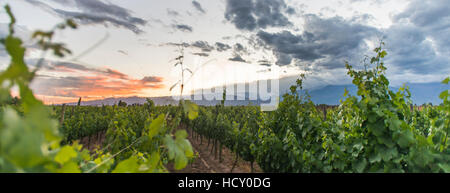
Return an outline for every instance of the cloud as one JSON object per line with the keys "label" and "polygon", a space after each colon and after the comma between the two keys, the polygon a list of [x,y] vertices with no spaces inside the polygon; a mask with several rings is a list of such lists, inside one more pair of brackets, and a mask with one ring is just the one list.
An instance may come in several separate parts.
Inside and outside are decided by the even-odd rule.
{"label": "cloud", "polygon": [[[84,73],[82,74],[89,73],[95,75],[106,76],[118,79],[125,79],[123,80],[129,79],[128,75],[127,75],[116,70],[115,70],[108,68],[100,68],[88,67],[84,65],[78,63],[70,62],[64,62],[52,61],[44,60],[42,63],[42,69],[44,70],[58,72],[67,72]],[[38,60],[36,59],[30,59],[32,60],[27,60],[27,64],[31,65],[32,66],[36,66],[36,64]]]}
{"label": "cloud", "polygon": [[202,7],[200,3],[194,0],[193,2],[192,0],[192,4],[196,9],[196,10],[202,13],[206,13],[206,12]]}
{"label": "cloud", "polygon": [[168,15],[176,17],[180,15],[177,11],[171,9],[167,9],[167,13]]}
{"label": "cloud", "polygon": [[247,50],[242,44],[238,43],[235,43],[233,47],[233,57],[228,59],[229,61],[238,62],[250,63],[250,62],[242,58],[242,55],[247,55],[249,54]]}
{"label": "cloud", "polygon": [[203,52],[210,52],[215,49],[214,47],[207,42],[205,41],[196,41],[190,44],[191,48],[192,47],[201,49]]}
{"label": "cloud", "polygon": [[228,59],[229,61],[240,62],[249,63],[247,61],[243,59],[240,55],[236,54],[235,53],[233,57]]}
{"label": "cloud", "polygon": [[230,45],[219,42],[216,42],[215,46],[217,51],[221,52],[226,51],[232,48],[231,47]]}
{"label": "cloud", "polygon": [[408,23],[413,25],[421,29],[425,36],[432,38],[438,46],[438,51],[443,52],[450,53],[450,36],[447,34],[450,34],[450,3],[446,0],[423,1],[413,0],[403,12],[393,17],[397,23]]}
{"label": "cloud", "polygon": [[174,28],[181,31],[186,32],[192,32],[193,30],[193,28],[191,26],[183,24],[175,24],[177,25],[173,25],[173,29]]}
{"label": "cloud", "polygon": [[130,80],[120,80],[104,76],[70,76],[64,77],[42,76],[37,76],[31,85],[31,87],[35,94],[48,96],[69,97],[99,97],[101,98],[113,96],[127,96],[139,94],[145,89],[156,89],[161,88],[164,86],[158,83],[153,84],[153,83],[140,80],[128,79]]}
{"label": "cloud", "polygon": [[[405,19],[418,26],[423,27],[428,27],[432,26],[441,25],[440,22],[444,22],[442,21],[447,20],[450,15],[449,11],[450,7],[449,3],[445,0],[423,1],[413,0],[403,12],[393,17],[397,21]],[[449,22],[450,21],[446,21],[448,25]]]}
{"label": "cloud", "polygon": [[246,48],[241,44],[240,43],[236,43],[233,47],[233,49],[234,53],[241,54],[248,54],[248,52]]}
{"label": "cloud", "polygon": [[[219,42],[214,43],[216,44],[211,44],[206,41],[205,41],[200,40],[189,43],[185,43],[187,42],[181,43],[173,43],[171,42],[158,45],[161,46],[174,46],[178,47],[181,46],[185,48],[191,48],[196,49],[202,51],[200,52],[195,52],[191,54],[204,57],[208,57],[210,52],[215,51],[220,52],[224,52],[229,50],[232,49],[241,51],[242,50],[240,49],[245,50],[241,44],[238,45],[233,47],[225,43]],[[244,52],[237,52],[240,53],[246,53]]]}
{"label": "cloud", "polygon": [[232,50],[233,56],[227,60],[231,61],[244,62],[249,63],[249,61],[244,60],[241,55],[249,55],[247,48],[245,48],[242,44],[238,43],[237,43],[232,46],[229,45],[225,43],[219,42],[214,43],[216,44],[211,44],[206,41],[200,40],[190,43],[173,43],[171,42],[162,44],[159,46],[175,46],[177,47],[181,46],[187,48],[191,48],[196,49],[202,51],[200,52],[196,52],[190,53],[197,56],[206,57],[208,57],[212,51],[222,52],[226,52],[227,51]]}
{"label": "cloud", "polygon": [[191,53],[194,55],[203,57],[207,57],[210,55],[207,53]]}
{"label": "cloud", "polygon": [[110,69],[108,68],[104,71],[100,70],[100,72],[106,75],[106,76],[118,79],[128,80],[129,79],[128,75],[127,75],[116,70]]}
{"label": "cloud", "polygon": [[74,1],[64,0],[52,0],[55,2],[60,4],[64,6],[72,6],[77,8],[81,11],[68,11],[54,8],[43,2],[34,0],[27,0],[25,1],[31,4],[37,6],[46,11],[53,14],[66,19],[73,19],[82,24],[100,24],[109,23],[117,27],[122,27],[130,30],[137,34],[144,32],[139,26],[143,26],[148,22],[141,18],[132,16],[130,11],[122,7],[109,3],[105,3],[101,1],[97,0],[78,0]]}
{"label": "cloud", "polygon": [[128,55],[128,52],[123,50],[117,50],[119,54],[120,53],[124,55]]}
{"label": "cloud", "polygon": [[393,63],[400,73],[410,73],[423,75],[434,74],[446,74],[450,73],[450,37],[447,35],[450,34],[450,6],[447,1],[443,0],[429,1],[421,1],[413,0],[404,11],[393,17],[395,23],[386,31],[386,41],[389,54],[387,58],[388,62]]}
{"label": "cloud", "polygon": [[387,58],[389,62],[395,64],[399,69],[412,71],[416,73],[422,73],[434,70],[433,66],[430,66],[429,62],[434,60],[436,56],[431,43],[432,42],[426,41],[426,37],[422,30],[412,25],[402,25],[398,24],[391,27],[387,32],[387,36],[386,40],[389,50],[389,54]]}
{"label": "cloud", "polygon": [[[331,79],[339,80],[345,78],[344,60],[357,67],[362,68],[362,60],[365,55],[373,56],[372,48],[376,45],[381,38],[386,44],[385,48],[388,52],[385,62],[388,68],[388,77],[393,79],[393,84],[398,85],[403,82],[414,82],[426,80],[431,81],[442,79],[450,73],[450,26],[450,6],[447,1],[442,0],[432,1],[423,1],[413,0],[403,12],[392,16],[393,23],[389,28],[381,29],[366,25],[367,21],[374,19],[371,15],[365,14],[355,15],[347,20],[338,16],[325,18],[312,14],[301,15],[305,23],[300,27],[303,31],[297,32],[287,29],[281,31],[267,30],[258,30],[253,36],[256,40],[255,48],[262,48],[271,50],[276,58],[276,64],[281,66],[293,64],[298,66],[303,70],[311,72],[310,76],[318,77],[317,80],[326,80],[324,84],[338,84]],[[325,75],[334,77],[328,80]],[[329,72],[341,72],[341,74],[333,73]],[[261,64],[271,64],[263,62]],[[438,78],[429,78],[433,76]]]}
{"label": "cloud", "polygon": [[241,30],[245,30],[252,31],[256,29],[264,29],[268,27],[284,27],[292,25],[292,24],[286,16],[284,12],[288,12],[288,14],[293,14],[293,9],[288,6],[283,0],[227,0],[226,3],[225,18],[229,21],[235,25],[235,27]]}
{"label": "cloud", "polygon": [[100,72],[104,72],[100,70],[93,68],[89,68],[83,65],[75,63],[69,62],[60,62],[44,61],[44,63],[43,67],[49,70],[66,69],[67,69],[70,71],[87,71]]}
{"label": "cloud", "polygon": [[110,3],[103,3],[102,1],[96,0],[75,0],[76,5],[82,10],[86,13],[87,12],[107,15],[111,17],[114,17],[119,18],[123,20],[128,21],[131,23],[144,24],[146,23],[146,21],[140,18],[134,17],[131,15],[130,11],[126,9]]}
{"label": "cloud", "polygon": [[272,63],[270,61],[266,60],[259,60],[258,63],[259,65],[264,66],[268,66],[268,67],[272,66]]}
{"label": "cloud", "polygon": [[305,24],[303,25],[304,31],[300,34],[295,34],[286,30],[279,32],[272,33],[260,30],[256,35],[259,39],[259,46],[265,47],[273,50],[274,54],[277,58],[276,64],[281,66],[291,64],[293,60],[310,63],[322,68],[326,68],[330,69],[343,67],[343,61],[348,60],[365,53],[368,48],[364,40],[375,38],[379,31],[375,28],[348,21],[340,17],[326,18],[321,18],[316,15],[310,14],[304,16]]}
{"label": "cloud", "polygon": [[147,83],[160,83],[164,80],[163,79],[162,77],[154,76],[147,76],[143,78],[142,77],[141,81]]}
{"label": "cloud", "polygon": [[[31,85],[34,92],[39,95],[63,97],[94,97],[125,96],[139,94],[146,89],[158,89],[164,87],[162,77],[154,76],[147,76],[140,79],[136,79],[116,70],[108,68],[94,68],[75,63],[67,62],[49,62],[47,61],[38,75],[33,81]],[[50,73],[46,75],[41,73]],[[55,73],[60,76],[54,76]]]}
{"label": "cloud", "polygon": [[182,46],[180,47],[184,47],[186,48],[191,46],[190,44],[185,42],[181,43],[178,43],[169,42],[161,44],[158,46],[173,46],[178,47]]}

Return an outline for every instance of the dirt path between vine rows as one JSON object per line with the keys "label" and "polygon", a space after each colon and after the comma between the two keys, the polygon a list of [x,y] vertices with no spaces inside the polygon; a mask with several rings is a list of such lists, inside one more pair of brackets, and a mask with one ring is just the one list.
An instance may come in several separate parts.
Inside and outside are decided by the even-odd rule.
{"label": "dirt path between vine rows", "polygon": [[[211,153],[212,143],[208,146],[208,141],[205,137],[201,140],[197,137],[194,139],[189,131],[188,139],[192,146],[195,155],[198,155],[193,162],[188,164],[185,168],[181,170],[177,170],[173,169],[173,164],[169,164],[167,167],[171,173],[230,173],[232,167],[235,161],[235,154],[227,148],[225,147],[222,148],[222,161],[220,163],[218,154],[216,159],[213,151]],[[104,143],[106,136],[106,131],[93,135],[84,137],[80,140],[80,144],[83,144],[83,148],[85,148],[94,153],[95,149],[104,148]],[[250,162],[245,161],[239,158],[237,163],[234,169],[233,168],[233,173],[250,173],[251,169]],[[262,171],[256,163],[254,163],[254,172],[258,173]]]}
{"label": "dirt path between vine rows", "polygon": [[[179,170],[175,170],[171,167],[169,167],[170,172],[179,173],[230,173],[230,172],[235,160],[235,154],[227,148],[225,147],[222,148],[222,162],[219,162],[218,154],[216,159],[213,151],[211,154],[212,143],[208,148],[208,140],[204,137],[202,141],[196,137],[196,140],[192,136],[189,131],[188,139],[193,147],[194,153],[198,155],[194,162],[187,165],[185,169]],[[233,173],[250,173],[251,169],[250,162],[245,161],[239,158],[237,163],[234,169],[233,168]],[[261,172],[261,170],[255,162],[254,165],[254,172]]]}
{"label": "dirt path between vine rows", "polygon": [[103,148],[104,144],[103,144],[106,139],[106,131],[101,131],[96,134],[89,136],[84,137],[79,140],[79,143],[83,145],[83,148],[87,149],[92,152],[95,152],[96,149],[100,149]]}

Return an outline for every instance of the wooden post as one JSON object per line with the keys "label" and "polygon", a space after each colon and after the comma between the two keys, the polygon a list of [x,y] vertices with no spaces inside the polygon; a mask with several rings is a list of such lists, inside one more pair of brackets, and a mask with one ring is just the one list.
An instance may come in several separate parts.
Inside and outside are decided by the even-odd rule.
{"label": "wooden post", "polygon": [[87,149],[90,150],[91,136],[90,134],[88,137],[88,142]]}
{"label": "wooden post", "polygon": [[230,173],[232,173],[234,168],[235,168],[236,165],[238,161],[239,156],[238,158],[238,154],[239,155],[236,151],[235,160],[231,169]]}
{"label": "wooden post", "polygon": [[215,140],[214,151],[214,159],[217,159],[217,154],[218,144],[218,140]]}
{"label": "wooden post", "polygon": [[212,138],[212,143],[211,154],[215,153],[214,152],[215,146],[215,141],[217,140],[213,139]]}
{"label": "wooden post", "polygon": [[220,141],[219,152],[219,163],[222,163],[222,144]]}
{"label": "wooden post", "polygon": [[[70,112],[70,117],[72,117],[74,113],[75,106],[72,106],[71,113]],[[77,106],[80,106],[81,102],[81,96],[78,101]]]}
{"label": "wooden post", "polygon": [[210,138],[208,138],[207,148],[208,147],[209,149],[210,143]]}

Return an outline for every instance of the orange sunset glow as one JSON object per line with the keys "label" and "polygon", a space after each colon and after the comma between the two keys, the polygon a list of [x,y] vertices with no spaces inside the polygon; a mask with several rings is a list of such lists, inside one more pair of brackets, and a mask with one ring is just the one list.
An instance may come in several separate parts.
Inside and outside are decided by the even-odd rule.
{"label": "orange sunset glow", "polygon": [[[117,70],[109,68],[93,68],[82,66],[78,64],[66,62],[67,63],[60,63],[46,62],[42,71],[36,78],[31,86],[36,89],[35,94],[47,104],[56,104],[72,102],[76,102],[80,96],[85,101],[103,99],[109,97],[119,97],[144,95],[146,90],[156,90],[165,88],[163,77],[153,76],[147,76],[141,79],[137,79],[129,76]],[[56,73],[63,76],[51,76],[52,73]]]}

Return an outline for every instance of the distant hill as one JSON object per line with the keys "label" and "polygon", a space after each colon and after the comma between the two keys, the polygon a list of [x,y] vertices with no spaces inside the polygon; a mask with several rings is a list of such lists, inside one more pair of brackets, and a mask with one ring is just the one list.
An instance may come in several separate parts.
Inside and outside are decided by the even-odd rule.
{"label": "distant hill", "polygon": [[[127,97],[111,98],[107,98],[100,100],[85,101],[81,100],[81,105],[86,106],[92,106],[111,105],[118,104],[119,101],[123,101],[130,105],[133,104],[143,104],[145,103],[147,98],[145,97],[139,97],[135,96],[133,97]],[[174,100],[172,99],[174,98],[167,96],[163,96],[165,97],[147,97],[150,99],[156,104],[154,105],[163,105],[174,104],[172,105],[178,104],[178,102]],[[75,105],[78,103],[76,102],[72,103],[68,103],[67,105]]]}
{"label": "distant hill", "polygon": [[[335,105],[339,104],[339,100],[343,99],[344,89],[348,90],[350,95],[356,96],[357,88],[353,85],[330,85],[316,89],[311,89],[307,90],[312,100],[315,104],[322,104]],[[438,97],[441,92],[449,88],[447,86],[440,83],[412,83],[407,85],[410,87],[413,103],[420,105],[425,103],[440,104],[441,100]],[[133,104],[144,104],[146,101],[146,97],[122,97],[118,98],[107,98],[102,100],[86,101],[82,101],[81,105],[91,106],[112,105],[116,104],[120,101],[123,101],[130,105]],[[224,105],[231,106],[237,106],[253,104],[254,105],[258,105],[266,101],[254,100],[248,100],[249,92],[245,94],[247,100],[238,100],[226,101]],[[173,99],[171,96],[165,96],[161,97],[147,97],[154,101],[155,105],[177,105],[178,101]],[[221,103],[220,99],[216,100],[193,100],[196,104],[207,106],[211,106]],[[230,99],[236,97],[233,95],[227,95],[227,99]],[[280,100],[286,91],[282,92],[280,89]],[[400,87],[391,87],[392,90],[397,91]],[[75,105],[78,103],[70,103],[67,105]],[[281,87],[285,87],[285,85],[281,85]]]}
{"label": "distant hill", "polygon": [[[449,87],[438,82],[436,83],[412,83],[406,84],[410,89],[413,103],[419,105],[426,103],[431,103],[436,105],[441,103],[442,101],[438,96],[442,91],[450,89]],[[330,85],[319,89],[311,90],[309,92],[312,101],[317,104],[325,104],[334,105],[339,104],[339,100],[343,98],[345,88],[348,90],[350,95],[356,96],[357,88],[353,85],[346,85],[338,86]],[[399,87],[391,87],[391,90],[398,91]]]}
{"label": "distant hill", "polygon": [[[119,103],[119,101],[123,101],[129,105],[136,104],[144,104],[147,98],[153,100],[154,104],[159,106],[164,105],[178,105],[178,101],[174,99],[170,96],[156,97],[139,97],[135,96],[133,97],[128,97],[108,98],[100,100],[82,101],[80,105],[85,106],[95,106],[110,105],[114,105]],[[228,100],[224,102],[226,106],[237,106],[254,105],[258,105],[264,102],[259,100]],[[220,99],[216,100],[191,100],[199,105],[206,106],[213,106],[222,103]],[[77,105],[77,101],[73,103],[67,103],[67,105]],[[233,98],[235,96],[229,95],[227,99]],[[248,99],[248,92],[247,97]]]}

